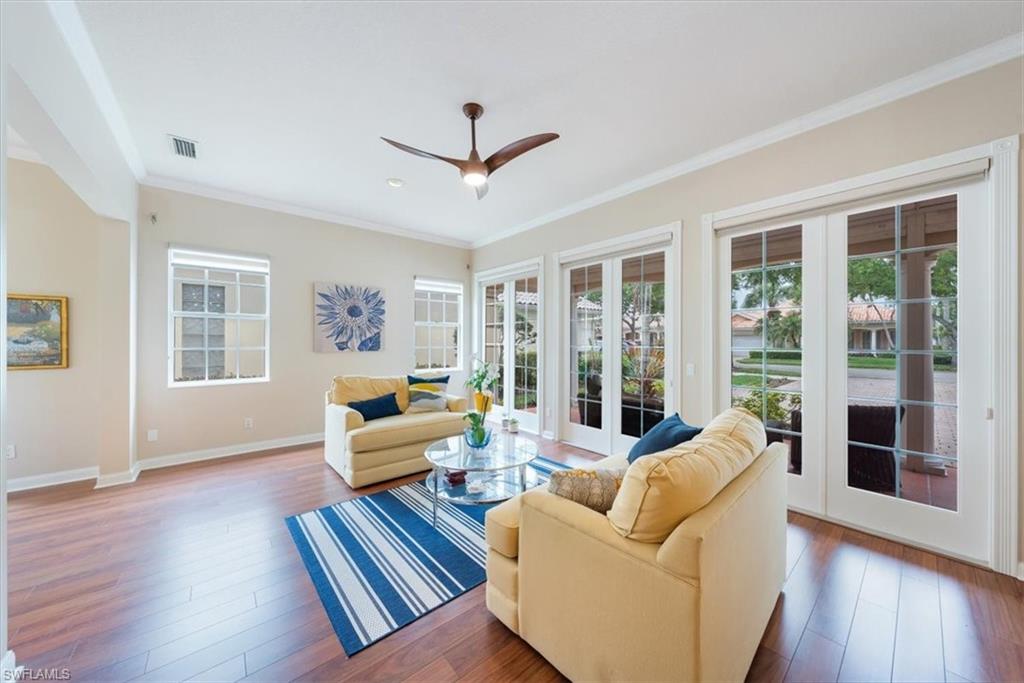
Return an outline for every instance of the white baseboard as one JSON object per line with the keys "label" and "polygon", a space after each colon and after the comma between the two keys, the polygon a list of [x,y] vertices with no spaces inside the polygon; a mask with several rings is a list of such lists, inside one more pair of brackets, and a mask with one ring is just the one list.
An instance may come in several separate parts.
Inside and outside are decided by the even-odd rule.
{"label": "white baseboard", "polygon": [[133,483],[137,478],[140,471],[139,463],[137,462],[128,470],[107,475],[102,474],[96,477],[95,489],[98,489]]}
{"label": "white baseboard", "polygon": [[148,458],[141,458],[137,465],[141,471],[227,457],[286,447],[296,446],[320,442],[324,440],[323,432],[255,442],[246,443]]}
{"label": "white baseboard", "polygon": [[1017,577],[1020,581],[1024,581],[1024,561],[1020,561],[1018,567],[1018,572]]}
{"label": "white baseboard", "polygon": [[99,467],[88,467],[76,469],[8,479],[6,490],[12,492],[28,490],[53,486],[97,478],[99,474]]}
{"label": "white baseboard", "polygon": [[542,433],[542,437],[546,439],[552,440],[556,439],[553,431],[543,431]]}

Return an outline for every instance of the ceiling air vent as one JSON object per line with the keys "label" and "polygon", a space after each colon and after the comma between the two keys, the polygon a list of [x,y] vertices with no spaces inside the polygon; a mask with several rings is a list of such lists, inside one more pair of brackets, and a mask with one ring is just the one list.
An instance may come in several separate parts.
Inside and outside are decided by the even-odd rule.
{"label": "ceiling air vent", "polygon": [[178,156],[195,159],[197,155],[197,142],[174,135],[169,135],[172,151]]}

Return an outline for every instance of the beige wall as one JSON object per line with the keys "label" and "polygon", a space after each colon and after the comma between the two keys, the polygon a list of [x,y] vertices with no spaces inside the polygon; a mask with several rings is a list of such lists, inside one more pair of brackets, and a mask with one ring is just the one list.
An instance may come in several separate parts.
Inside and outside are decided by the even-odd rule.
{"label": "beige wall", "polygon": [[[323,433],[323,395],[334,375],[350,373],[395,374],[413,369],[413,276],[420,275],[468,281],[469,251],[145,186],[140,190],[139,315],[139,405],[138,442],[140,460],[240,444]],[[167,387],[167,248],[170,243],[263,254],[271,260],[271,382],[258,384],[172,388]],[[313,353],[313,282],[327,281],[383,287],[387,302],[386,325],[381,353]],[[244,417],[253,417],[255,428],[250,432],[242,429]],[[159,441],[147,442],[147,430],[159,429]],[[453,389],[461,389],[465,374],[453,377]],[[154,212],[159,216],[154,226],[147,217]]]}
{"label": "beige wall", "polygon": [[[478,271],[676,221],[683,221],[681,363],[694,362],[698,368],[694,377],[682,377],[682,417],[695,421],[701,419],[701,376],[709,369],[701,367],[703,306],[701,298],[700,228],[701,215],[894,166],[1024,132],[1024,60],[1017,59],[701,170],[673,179],[473,251],[473,269]],[[557,385],[554,377],[547,378],[547,406],[553,405]],[[547,277],[547,301],[553,300],[556,277]],[[557,351],[549,334],[546,357],[555,357]],[[1024,500],[1021,496],[1021,519],[1024,520]],[[1024,553],[1024,521],[1021,548]],[[1020,468],[1024,490],[1024,467]]]}
{"label": "beige wall", "polygon": [[66,369],[12,371],[8,373],[8,443],[17,446],[17,459],[8,461],[8,480],[24,477],[97,466],[99,446],[101,339],[99,318],[98,277],[100,219],[45,165],[8,159],[8,292],[16,293],[63,295],[69,297],[70,368]]}

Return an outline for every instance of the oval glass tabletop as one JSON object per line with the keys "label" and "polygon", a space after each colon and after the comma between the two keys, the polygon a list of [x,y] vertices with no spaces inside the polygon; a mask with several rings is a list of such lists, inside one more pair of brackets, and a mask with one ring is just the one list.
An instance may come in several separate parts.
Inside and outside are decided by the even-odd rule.
{"label": "oval glass tabletop", "polygon": [[455,436],[435,442],[425,449],[425,457],[435,466],[450,470],[463,470],[468,472],[495,471],[515,468],[527,464],[539,456],[538,446],[533,440],[510,433],[496,433],[486,448],[469,448],[463,435]]}

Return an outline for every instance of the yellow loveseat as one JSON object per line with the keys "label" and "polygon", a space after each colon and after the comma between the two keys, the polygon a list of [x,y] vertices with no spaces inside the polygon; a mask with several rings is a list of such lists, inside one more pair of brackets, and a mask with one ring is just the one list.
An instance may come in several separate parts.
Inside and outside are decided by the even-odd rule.
{"label": "yellow loveseat", "polygon": [[[467,409],[467,398],[448,395],[447,411],[406,414],[409,404],[409,387],[406,376],[388,376],[378,377],[349,375],[334,378],[325,400],[325,460],[354,488],[430,469],[430,464],[423,455],[427,445],[437,440],[461,434],[465,425],[463,418]],[[350,402],[374,398],[394,392],[402,414],[365,421],[360,413],[346,406]]]}
{"label": "yellow loveseat", "polygon": [[[607,516],[537,487],[490,510],[486,515],[487,567],[486,601],[489,610],[573,681],[743,681],[784,582],[786,550],[786,446],[777,443],[767,447],[760,421],[745,411],[730,410],[714,420],[695,441],[650,458],[662,458],[628,472],[612,509]],[[659,497],[671,513],[687,514],[660,542],[642,542],[626,535],[643,536],[650,516],[633,512]],[[699,487],[725,485],[695,512],[666,495],[665,486],[681,486],[689,500],[700,502]],[[628,468],[625,456],[613,456],[594,465],[603,468]],[[672,471],[668,459],[697,472],[705,464],[703,484],[690,472]],[[633,487],[630,500],[620,501],[628,484]],[[707,484],[717,475],[721,482]]]}

